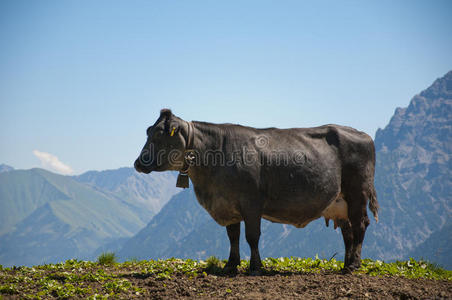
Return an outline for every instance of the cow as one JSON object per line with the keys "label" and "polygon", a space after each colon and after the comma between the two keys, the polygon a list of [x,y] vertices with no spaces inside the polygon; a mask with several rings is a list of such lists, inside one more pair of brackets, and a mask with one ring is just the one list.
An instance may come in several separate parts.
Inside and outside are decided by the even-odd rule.
{"label": "cow", "polygon": [[349,273],[361,266],[361,251],[366,229],[370,223],[367,213],[367,204],[377,222],[379,207],[374,186],[375,150],[372,138],[366,134],[350,127],[331,124],[310,128],[295,128],[287,129],[269,128],[261,129],[233,124],[218,124],[195,121],[188,122],[176,116],[168,109],[162,109],[156,122],[147,129],[147,140],[134,165],[138,172],[146,173],[172,170],[179,171],[177,186],[186,188],[190,177],[198,201],[219,225],[225,226],[230,243],[230,254],[224,269],[224,273],[235,273],[240,262],[239,246],[240,224],[244,221],[246,238],[251,250],[249,274],[254,275],[261,274],[262,266],[258,245],[262,218],[273,222],[293,225],[301,229],[316,218],[324,217],[327,226],[332,219],[335,227],[340,227],[345,247],[344,273]]}

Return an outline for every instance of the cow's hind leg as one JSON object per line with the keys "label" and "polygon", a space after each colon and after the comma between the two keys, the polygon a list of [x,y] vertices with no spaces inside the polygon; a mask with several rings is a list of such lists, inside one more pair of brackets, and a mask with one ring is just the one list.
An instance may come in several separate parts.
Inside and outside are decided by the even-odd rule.
{"label": "cow's hind leg", "polygon": [[348,204],[348,211],[350,223],[348,224],[344,224],[341,228],[344,240],[346,251],[344,265],[344,272],[350,272],[357,269],[361,266],[361,256],[362,244],[364,240],[365,232],[370,222],[367,213],[367,194],[361,186],[352,193],[350,189],[346,196],[346,200]]}
{"label": "cow's hind leg", "polygon": [[351,209],[350,214],[350,218],[352,227],[353,235],[353,239],[351,255],[350,260],[350,266],[349,266],[351,270],[358,269],[361,265],[361,252],[366,230],[370,222],[368,217],[366,208],[367,204],[367,196],[361,195],[361,199],[365,199],[363,204],[357,205]]}
{"label": "cow's hind leg", "polygon": [[345,273],[349,272],[348,268],[346,267],[350,265],[352,249],[353,239],[353,233],[351,225],[349,221],[347,220],[339,220],[339,225],[341,229],[342,234],[345,247],[344,267],[343,272]]}
{"label": "cow's hind leg", "polygon": [[240,233],[240,223],[241,222],[237,223],[226,226],[227,232],[229,238],[230,244],[230,253],[228,261],[223,270],[225,273],[230,274],[235,274],[237,271],[237,267],[240,263],[239,243]]}

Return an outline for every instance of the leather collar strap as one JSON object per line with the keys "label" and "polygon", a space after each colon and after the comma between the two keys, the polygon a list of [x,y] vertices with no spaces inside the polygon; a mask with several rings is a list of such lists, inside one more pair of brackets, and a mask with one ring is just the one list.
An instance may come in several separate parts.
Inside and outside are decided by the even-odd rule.
{"label": "leather collar strap", "polygon": [[187,122],[188,126],[188,133],[186,146],[186,150],[192,150],[194,141],[194,130],[192,122]]}
{"label": "leather collar strap", "polygon": [[194,128],[192,122],[187,122],[188,126],[187,139],[186,143],[186,147],[184,155],[184,161],[183,166],[179,173],[177,180],[176,187],[184,188],[188,188],[189,187],[188,172],[189,168],[193,161],[194,157],[193,151],[194,135]]}

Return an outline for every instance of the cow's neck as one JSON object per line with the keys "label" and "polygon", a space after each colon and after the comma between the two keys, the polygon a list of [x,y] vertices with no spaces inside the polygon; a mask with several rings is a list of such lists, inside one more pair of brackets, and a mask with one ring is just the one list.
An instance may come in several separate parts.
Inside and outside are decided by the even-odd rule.
{"label": "cow's neck", "polygon": [[[219,125],[193,121],[193,148],[199,159],[203,160],[207,153],[211,151],[221,151],[224,142],[226,137],[225,131],[221,129]],[[198,162],[191,166],[188,173],[190,178],[195,186],[207,183],[211,177],[213,171],[212,166],[206,165],[203,162],[199,163]]]}
{"label": "cow's neck", "polygon": [[201,153],[205,153],[206,151],[210,151],[217,150],[221,149],[224,134],[219,125],[215,124],[209,124],[201,122],[192,121],[193,127],[193,149]]}

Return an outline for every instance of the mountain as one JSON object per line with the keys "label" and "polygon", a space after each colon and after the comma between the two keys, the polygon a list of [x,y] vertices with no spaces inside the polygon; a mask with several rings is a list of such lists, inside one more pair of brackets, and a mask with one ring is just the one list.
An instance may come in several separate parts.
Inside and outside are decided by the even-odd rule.
{"label": "mountain", "polygon": [[444,225],[443,228],[433,233],[422,243],[413,250],[408,256],[412,257],[416,259],[427,258],[431,261],[443,266],[446,266],[449,270],[452,269],[451,263],[452,243],[452,223],[449,219],[449,222]]}
{"label": "mountain", "polygon": [[[377,153],[376,178],[376,186],[381,208],[380,218],[382,222],[376,226],[371,226],[367,235],[364,251],[374,257],[393,260],[405,258],[430,237],[434,233],[440,231],[444,234],[443,238],[452,241],[452,231],[442,231],[448,221],[452,216],[452,162],[451,158],[452,148],[452,71],[436,81],[430,87],[414,97],[407,108],[398,108],[386,128],[377,131],[375,142]],[[424,258],[434,260],[435,252],[424,252]],[[452,268],[452,253],[448,252],[449,257],[447,267]]]}
{"label": "mountain", "polygon": [[[375,142],[377,157],[375,183],[380,204],[380,220],[378,224],[373,219],[367,231],[363,249],[363,257],[387,260],[405,259],[410,255],[416,255],[452,268],[452,260],[450,248],[452,235],[451,227],[445,224],[451,219],[452,181],[450,153],[452,149],[452,71],[435,81],[432,86],[414,97],[407,108],[397,108],[393,117],[386,127],[377,131]],[[229,246],[225,229],[215,223],[196,201],[193,190],[189,189],[173,197],[152,220],[147,226],[125,244],[120,252],[121,258],[161,258],[174,257],[202,259],[212,255],[227,259]],[[326,228],[322,220],[316,220],[303,229],[297,229],[288,225],[274,224],[263,220],[260,247],[262,257],[271,256],[313,256],[317,254],[322,257],[329,258],[336,254],[338,258],[343,259],[344,247],[339,229]],[[241,244],[241,256],[249,256],[249,250],[244,238],[242,222]]]}
{"label": "mountain", "polygon": [[16,223],[23,220],[27,216],[31,214],[34,210],[50,201],[66,200],[68,197],[45,178],[42,174],[48,173],[46,171],[38,169],[34,169],[26,171],[19,170],[0,173],[0,235],[10,231]]}
{"label": "mountain", "polygon": [[[136,178],[129,168],[101,172],[89,172],[76,177],[58,175],[41,169],[15,170],[0,173],[0,265],[30,265],[48,262],[55,262],[70,258],[89,259],[100,249],[112,247],[121,243],[135,234],[146,225],[155,213],[177,190],[171,187],[175,185],[175,175],[171,173],[157,173],[145,179]],[[124,186],[128,187],[128,192],[123,190]]]}
{"label": "mountain", "polygon": [[121,168],[116,170],[96,171],[89,171],[79,176],[74,177],[76,180],[87,184],[111,197],[115,197],[127,203],[141,219],[143,222],[148,223],[155,214],[161,209],[163,205],[167,203],[171,197],[181,190],[175,186],[176,178],[176,172],[169,172],[153,173],[151,176],[136,172],[133,168]]}
{"label": "mountain", "polygon": [[8,172],[9,171],[14,170],[14,168],[8,165],[4,164],[0,164],[0,173],[4,172]]}
{"label": "mountain", "polygon": [[177,247],[177,242],[191,232],[201,224],[209,220],[210,216],[203,210],[197,202],[192,188],[180,192],[173,197],[152,220],[150,223],[126,243],[124,248],[119,253],[120,258],[132,258],[143,259],[151,257],[156,258],[170,257],[169,251]]}

